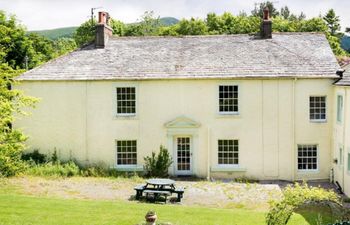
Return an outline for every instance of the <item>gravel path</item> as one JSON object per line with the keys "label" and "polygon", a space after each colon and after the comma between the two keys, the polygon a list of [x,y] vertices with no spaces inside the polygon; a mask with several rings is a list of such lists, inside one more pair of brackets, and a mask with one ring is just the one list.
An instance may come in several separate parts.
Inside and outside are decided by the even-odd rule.
{"label": "gravel path", "polygon": [[[38,196],[45,196],[65,198],[70,198],[102,200],[132,200],[135,193],[133,189],[134,186],[146,182],[140,178],[134,179],[126,179],[122,178],[118,179],[100,178],[84,178],[80,177],[51,179],[36,177],[17,177],[8,179],[6,183],[17,188],[26,194]],[[281,188],[276,184],[259,184],[255,183],[251,184],[226,182],[190,181],[176,181],[176,186],[181,186],[185,188],[185,192],[183,200],[180,204],[226,208],[247,208],[267,210],[269,201],[281,198]]]}

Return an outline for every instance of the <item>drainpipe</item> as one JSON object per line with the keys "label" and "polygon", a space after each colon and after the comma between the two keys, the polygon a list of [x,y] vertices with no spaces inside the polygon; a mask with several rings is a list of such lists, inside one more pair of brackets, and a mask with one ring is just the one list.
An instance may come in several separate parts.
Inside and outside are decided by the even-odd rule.
{"label": "drainpipe", "polygon": [[296,109],[295,105],[296,100],[295,95],[295,87],[297,79],[298,78],[294,78],[293,82],[292,95],[292,111],[293,131],[293,137],[292,158],[292,169],[293,167],[292,180],[294,181],[296,177],[296,123],[295,115]]}
{"label": "drainpipe", "polygon": [[344,95],[343,106],[344,110],[343,115],[344,115],[343,132],[343,146],[342,157],[343,161],[342,166],[342,187],[345,192],[345,187],[344,187],[345,169],[345,159],[346,143],[346,135],[345,135],[347,123],[347,107],[344,106],[346,106],[347,96],[347,91],[345,87],[344,90]]}
{"label": "drainpipe", "polygon": [[211,175],[210,174],[210,160],[211,162],[210,157],[210,128],[208,125],[207,132],[207,180],[210,180]]}

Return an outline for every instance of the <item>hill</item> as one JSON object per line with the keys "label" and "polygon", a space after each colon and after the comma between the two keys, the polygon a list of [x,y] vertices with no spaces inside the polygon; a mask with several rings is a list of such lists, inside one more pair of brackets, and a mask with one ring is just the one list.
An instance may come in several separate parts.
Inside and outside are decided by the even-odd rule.
{"label": "hill", "polygon": [[[36,33],[46,37],[50,39],[55,40],[59,38],[65,37],[72,38],[73,36],[73,34],[78,27],[64,27],[62,28],[52,29],[46,30],[28,31],[28,33]],[[160,19],[160,23],[164,26],[170,26],[175,24],[179,22],[179,20],[173,17],[163,17],[161,18]]]}
{"label": "hill", "polygon": [[66,37],[70,38],[73,37],[73,34],[77,28],[78,27],[65,27],[61,28],[45,30],[31,31],[27,32],[29,33],[36,33],[46,37],[50,39],[55,40],[59,38]]}

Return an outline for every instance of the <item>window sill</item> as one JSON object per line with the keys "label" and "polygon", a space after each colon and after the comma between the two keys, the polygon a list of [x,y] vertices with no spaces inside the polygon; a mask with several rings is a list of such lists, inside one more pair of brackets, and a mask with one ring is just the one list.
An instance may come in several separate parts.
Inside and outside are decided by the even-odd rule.
{"label": "window sill", "polygon": [[218,165],[218,166],[211,167],[211,172],[245,172],[248,170],[245,168],[240,167],[237,165],[238,166],[232,165],[233,166],[229,165],[221,165],[223,166]]}
{"label": "window sill", "polygon": [[235,112],[229,113],[218,112],[217,115],[218,118],[222,118],[235,117],[239,117],[241,116],[239,112]]}
{"label": "window sill", "polygon": [[142,172],[144,169],[142,165],[118,165],[112,168],[116,169],[118,171],[133,172]]}
{"label": "window sill", "polygon": [[115,115],[113,119],[118,120],[133,120],[137,119],[137,114],[118,114],[116,115]]}
{"label": "window sill", "polygon": [[327,123],[327,120],[310,120],[311,123]]}
{"label": "window sill", "polygon": [[299,175],[300,174],[308,174],[311,173],[309,174],[315,173],[319,173],[319,170],[317,169],[315,170],[299,170],[297,171]]}

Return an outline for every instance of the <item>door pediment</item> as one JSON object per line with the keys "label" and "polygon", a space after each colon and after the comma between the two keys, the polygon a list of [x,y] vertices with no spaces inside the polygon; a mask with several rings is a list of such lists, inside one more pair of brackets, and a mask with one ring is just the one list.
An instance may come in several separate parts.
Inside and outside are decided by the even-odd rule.
{"label": "door pediment", "polygon": [[165,122],[165,127],[168,128],[198,128],[200,125],[201,124],[185,116],[181,116],[176,118],[175,119],[170,121],[166,123]]}

